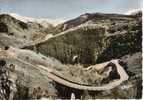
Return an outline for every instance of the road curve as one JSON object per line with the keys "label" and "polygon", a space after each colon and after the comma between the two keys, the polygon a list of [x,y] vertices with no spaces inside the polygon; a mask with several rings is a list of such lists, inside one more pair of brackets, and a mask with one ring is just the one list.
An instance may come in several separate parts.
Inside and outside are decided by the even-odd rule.
{"label": "road curve", "polygon": [[[119,76],[120,74],[120,79],[117,79],[112,82],[109,83],[102,86],[96,86],[98,87],[93,86],[89,86],[81,84],[75,83],[60,77],[61,76],[56,75],[54,72],[53,73],[51,69],[50,72],[48,68],[41,65],[39,66],[38,67],[47,71],[48,72],[47,75],[49,78],[57,82],[58,83],[59,83],[68,87],[69,87],[82,90],[96,91],[97,90],[109,90],[114,88],[121,84],[123,82],[127,80],[128,80],[129,77],[123,68],[118,62],[118,60],[113,60],[115,61],[110,61],[116,65],[115,68],[116,66]],[[107,64],[109,63],[111,62],[107,62]]]}
{"label": "road curve", "polygon": [[[15,56],[13,56],[13,59],[20,61],[22,63],[27,64],[34,67],[35,68],[42,72],[42,74],[46,76],[54,81],[63,85],[69,87],[76,89],[83,90],[95,91],[102,90],[109,90],[114,88],[118,86],[123,82],[127,80],[128,80],[129,77],[123,68],[118,62],[118,60],[112,60],[108,62],[106,62],[102,64],[95,65],[98,69],[103,68],[108,64],[112,62],[113,63],[117,66],[115,66],[117,70],[117,71],[120,76],[120,79],[113,80],[113,81],[107,84],[100,86],[93,86],[81,84],[73,82],[69,80],[62,78],[64,77],[59,76],[59,74],[55,71],[51,69],[46,67],[47,66],[40,65],[36,64],[38,65],[34,65],[30,63],[18,58]],[[11,56],[15,54],[10,55],[10,52],[7,51],[7,55],[6,57],[8,60],[8,54],[10,57],[11,60],[12,58]]]}

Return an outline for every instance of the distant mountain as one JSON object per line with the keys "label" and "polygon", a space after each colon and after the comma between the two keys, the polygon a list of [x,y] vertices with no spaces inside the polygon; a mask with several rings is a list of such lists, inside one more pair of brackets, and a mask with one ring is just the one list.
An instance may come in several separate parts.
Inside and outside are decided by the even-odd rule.
{"label": "distant mountain", "polygon": [[[32,19],[28,18],[30,19],[23,17],[21,17],[17,15],[11,14],[0,14],[0,35],[1,33],[0,38],[1,38],[0,41],[0,46],[5,46],[3,45],[7,46],[10,45],[18,47],[23,44],[28,43],[33,41],[42,39],[49,34],[52,34],[52,30],[54,30],[54,26],[46,21],[42,21],[38,22],[40,21],[37,22],[35,18],[35,20],[31,18]],[[8,42],[5,42],[6,41]]]}
{"label": "distant mountain", "polygon": [[52,26],[50,25],[55,26],[59,24],[64,22],[64,20],[57,20],[59,19],[54,20],[45,18],[33,18],[17,15],[19,14],[12,13],[8,13],[9,15],[17,19],[26,23],[30,22],[37,23],[43,26],[44,27],[49,27]]}
{"label": "distant mountain", "polygon": [[134,16],[129,15],[115,14],[111,14],[97,13],[86,13],[84,14],[83,14],[78,17],[74,19],[70,20],[58,25],[57,28],[58,29],[62,31],[64,31],[73,27],[75,27],[82,24],[89,23],[97,23],[103,21],[104,23],[104,19],[106,21],[112,22],[110,23],[113,23],[112,20],[113,18],[113,21],[116,20],[124,19],[125,18],[130,18]]}

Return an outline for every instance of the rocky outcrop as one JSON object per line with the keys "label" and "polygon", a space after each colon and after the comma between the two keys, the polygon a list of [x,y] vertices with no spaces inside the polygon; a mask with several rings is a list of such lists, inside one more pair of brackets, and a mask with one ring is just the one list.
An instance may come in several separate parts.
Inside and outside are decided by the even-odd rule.
{"label": "rocky outcrop", "polygon": [[0,99],[3,100],[13,100],[14,98],[14,96],[17,91],[16,84],[17,76],[15,72],[15,66],[13,64],[9,65],[8,66],[5,60],[0,60]]}
{"label": "rocky outcrop", "polygon": [[[9,95],[10,95],[10,85],[9,85],[10,83],[7,80],[8,79],[8,76],[7,73],[9,73],[7,71],[6,68],[2,68],[7,66],[5,66],[6,62],[5,61],[2,61],[0,62],[1,66],[0,66],[1,68],[0,68],[0,90],[1,92],[0,92],[0,99],[7,100],[9,99]],[[7,85],[8,84],[8,85]]]}
{"label": "rocky outcrop", "polygon": [[8,28],[6,24],[2,22],[0,24],[0,32],[8,32]]}

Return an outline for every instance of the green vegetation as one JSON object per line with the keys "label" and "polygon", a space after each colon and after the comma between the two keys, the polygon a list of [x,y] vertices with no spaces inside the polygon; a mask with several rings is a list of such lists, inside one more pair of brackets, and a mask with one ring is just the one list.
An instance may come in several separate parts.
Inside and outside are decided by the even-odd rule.
{"label": "green vegetation", "polygon": [[[37,46],[37,50],[42,53],[48,56],[50,56],[54,57],[58,59],[64,63],[72,63],[72,58],[76,55],[78,55],[78,62],[85,64],[94,64],[97,57],[96,52],[100,53],[103,49],[105,45],[104,43],[105,39],[105,34],[104,29],[103,31],[100,27],[96,29],[87,30],[84,31],[81,29],[74,31],[70,32],[67,34],[60,36],[56,38],[52,38],[47,41],[46,44],[44,43]],[[47,44],[49,45],[46,45]]]}

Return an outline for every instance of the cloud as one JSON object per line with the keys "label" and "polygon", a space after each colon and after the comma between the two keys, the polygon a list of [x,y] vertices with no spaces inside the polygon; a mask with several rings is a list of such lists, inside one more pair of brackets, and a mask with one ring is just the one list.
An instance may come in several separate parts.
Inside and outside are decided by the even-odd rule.
{"label": "cloud", "polygon": [[133,9],[126,12],[124,13],[128,15],[129,15],[133,13],[141,10],[142,12],[143,10],[142,8],[138,9]]}

